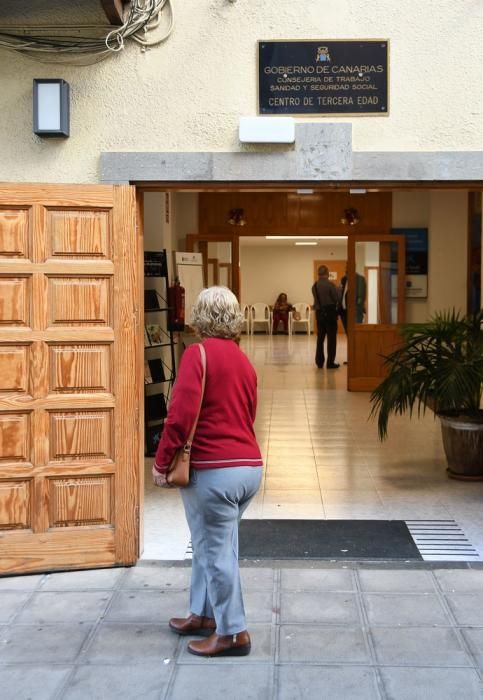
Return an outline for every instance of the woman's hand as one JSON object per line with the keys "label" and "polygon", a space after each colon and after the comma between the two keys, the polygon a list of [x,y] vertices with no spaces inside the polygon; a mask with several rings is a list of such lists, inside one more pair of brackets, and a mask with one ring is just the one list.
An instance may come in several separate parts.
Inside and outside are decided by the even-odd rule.
{"label": "woman's hand", "polygon": [[171,487],[167,480],[167,473],[162,473],[157,470],[155,465],[153,464],[152,470],[152,474],[153,480],[154,485],[163,488],[171,488]]}

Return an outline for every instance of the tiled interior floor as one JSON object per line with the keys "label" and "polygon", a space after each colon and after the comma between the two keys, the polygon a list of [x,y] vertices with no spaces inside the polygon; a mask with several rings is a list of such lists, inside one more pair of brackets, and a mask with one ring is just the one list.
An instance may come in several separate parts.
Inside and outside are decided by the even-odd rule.
{"label": "tiled interior floor", "polygon": [[[338,370],[319,370],[314,366],[315,338],[301,335],[270,337],[258,335],[242,339],[242,346],[256,368],[259,380],[259,402],[256,431],[266,462],[264,484],[244,516],[250,518],[419,519],[454,519],[462,527],[471,542],[483,556],[483,483],[467,483],[448,479],[439,426],[431,413],[420,419],[405,416],[391,419],[388,440],[382,444],[378,441],[376,424],[368,419],[370,408],[368,393],[346,392],[346,368],[342,363],[346,358],[345,338],[339,336],[337,359],[342,364]],[[144,559],[183,559],[189,538],[179,492],[155,489],[150,485],[150,459],[146,464],[145,539]]]}

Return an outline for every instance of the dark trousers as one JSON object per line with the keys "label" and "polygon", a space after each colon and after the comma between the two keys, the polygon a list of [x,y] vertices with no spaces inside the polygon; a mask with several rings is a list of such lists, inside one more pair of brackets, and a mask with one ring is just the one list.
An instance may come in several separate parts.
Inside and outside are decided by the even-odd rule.
{"label": "dark trousers", "polygon": [[337,314],[335,305],[333,306],[326,306],[316,311],[317,327],[318,334],[317,339],[316,355],[315,362],[318,367],[322,367],[325,361],[324,350],[324,341],[327,336],[327,366],[335,364],[337,333]]}
{"label": "dark trousers", "polygon": [[288,312],[279,312],[273,311],[273,327],[272,332],[276,335],[280,322],[282,322],[285,333],[288,331]]}
{"label": "dark trousers", "polygon": [[[348,315],[347,309],[341,309],[339,312],[340,316],[346,335],[347,335],[347,331]],[[356,323],[363,323],[364,316],[364,312],[363,307],[358,306],[356,309]]]}

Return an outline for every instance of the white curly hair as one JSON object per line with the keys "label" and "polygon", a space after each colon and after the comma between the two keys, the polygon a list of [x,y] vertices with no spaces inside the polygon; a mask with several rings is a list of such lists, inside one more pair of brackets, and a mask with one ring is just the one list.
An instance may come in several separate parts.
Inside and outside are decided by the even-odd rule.
{"label": "white curly hair", "polygon": [[214,337],[230,339],[236,339],[240,334],[244,320],[240,308],[238,300],[231,290],[222,286],[212,286],[201,291],[196,300],[192,310],[191,319],[191,325],[201,337]]}

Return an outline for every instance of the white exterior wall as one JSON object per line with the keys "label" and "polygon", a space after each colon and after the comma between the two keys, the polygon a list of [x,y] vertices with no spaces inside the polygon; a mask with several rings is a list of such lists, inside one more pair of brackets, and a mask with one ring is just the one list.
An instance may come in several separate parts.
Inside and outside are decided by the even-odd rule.
{"label": "white exterior wall", "polygon": [[[161,46],[143,54],[136,45],[129,45],[125,51],[101,63],[87,67],[47,65],[29,60],[16,53],[0,52],[0,180],[85,183],[99,181],[99,154],[105,151],[240,151],[237,133],[239,116],[257,114],[257,39],[331,39],[386,38],[390,40],[390,113],[389,117],[324,118],[330,121],[350,121],[353,125],[353,147],[355,151],[420,151],[481,150],[483,141],[483,91],[470,86],[481,86],[483,58],[483,3],[473,0],[456,3],[452,0],[408,0],[402,4],[385,0],[267,0],[262,3],[257,0],[173,0],[177,18],[174,34]],[[67,139],[40,139],[32,134],[32,78],[61,77],[71,84],[71,136]],[[25,0],[5,0],[2,4],[0,23],[34,23],[45,18],[35,16]],[[69,2],[51,1],[49,20],[89,21],[84,9],[100,8],[96,0],[68,10]]]}

